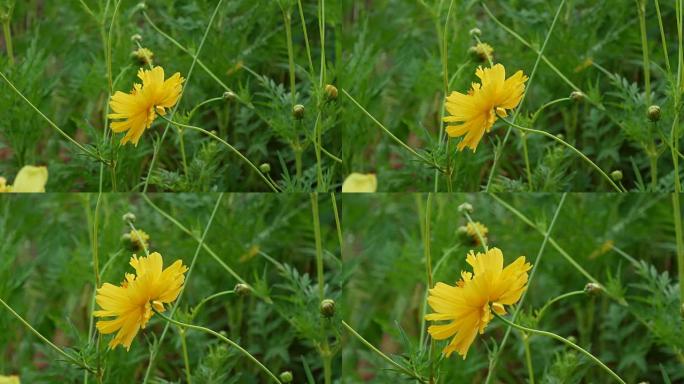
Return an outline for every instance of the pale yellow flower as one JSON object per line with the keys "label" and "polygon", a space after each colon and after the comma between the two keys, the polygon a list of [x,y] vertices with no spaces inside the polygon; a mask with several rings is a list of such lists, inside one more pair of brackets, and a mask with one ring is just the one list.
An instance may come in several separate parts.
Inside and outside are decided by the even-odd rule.
{"label": "pale yellow flower", "polygon": [[48,178],[48,169],[44,166],[32,166],[29,165],[22,167],[15,177],[13,185],[9,185],[4,177],[0,177],[0,192],[27,193],[36,193],[45,192],[45,188]]}
{"label": "pale yellow flower", "polygon": [[371,193],[376,192],[377,188],[377,179],[375,174],[371,174],[351,173],[344,181],[342,185],[342,193]]}
{"label": "pale yellow flower", "polygon": [[14,375],[8,376],[0,375],[0,384],[20,384],[20,380],[18,376]]}
{"label": "pale yellow flower", "polygon": [[504,305],[512,305],[519,301],[522,294],[527,287],[528,275],[531,265],[525,261],[525,257],[521,256],[504,268],[504,260],[502,252],[497,248],[491,248],[485,254],[471,251],[467,256],[466,261],[473,268],[473,272],[462,271],[460,281],[454,286],[439,282],[429,292],[428,303],[434,312],[425,316],[428,321],[450,321],[446,324],[432,325],[427,329],[433,339],[442,340],[453,336],[452,340],[442,351],[448,357],[455,351],[465,359],[468,351],[478,332],[482,334],[493,317],[492,310],[501,315],[507,314]]}
{"label": "pale yellow flower", "polygon": [[444,117],[444,121],[450,123],[462,123],[457,125],[447,125],[446,130],[450,137],[456,137],[465,136],[463,140],[457,145],[458,151],[468,147],[475,151],[485,132],[490,131],[498,116],[507,117],[507,111],[515,108],[520,102],[525,89],[524,83],[529,79],[520,70],[506,80],[504,66],[499,63],[490,68],[477,67],[476,74],[482,83],[473,83],[467,95],[454,91],[446,99],[445,107],[450,116]]}
{"label": "pale yellow flower", "polygon": [[184,80],[178,72],[165,81],[164,76],[164,69],[158,66],[148,70],[139,69],[138,76],[143,84],[134,84],[133,90],[128,94],[118,91],[111,97],[110,106],[113,112],[107,116],[111,119],[124,119],[110,123],[112,131],[117,133],[128,132],[121,140],[122,145],[130,141],[136,146],[144,131],[150,127],[158,115],[166,115],[166,108],[171,108],[176,104],[182,91],[182,84]]}
{"label": "pale yellow flower", "polygon": [[154,313],[153,309],[159,312],[165,312],[164,305],[175,301],[181,290],[185,279],[184,274],[188,269],[179,259],[164,270],[162,257],[159,253],[155,252],[146,257],[138,257],[134,255],[130,260],[130,264],[135,270],[135,275],[126,273],[124,281],[118,286],[107,283],[97,290],[96,301],[102,310],[93,311],[95,317],[115,317],[114,319],[97,321],[96,327],[101,334],[109,334],[117,332],[116,336],[109,343],[110,349],[122,344],[128,351],[140,328],[144,329]]}

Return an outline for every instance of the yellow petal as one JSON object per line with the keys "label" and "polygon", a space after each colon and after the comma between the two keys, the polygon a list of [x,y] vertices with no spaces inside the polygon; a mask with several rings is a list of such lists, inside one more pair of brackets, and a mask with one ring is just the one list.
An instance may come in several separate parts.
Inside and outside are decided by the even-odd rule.
{"label": "yellow petal", "polygon": [[12,192],[23,193],[28,193],[45,192],[45,188],[48,178],[48,171],[46,167],[42,166],[24,166],[19,171],[14,181],[12,188]]}
{"label": "yellow petal", "polygon": [[348,176],[347,176],[342,185],[342,193],[373,193],[377,191],[377,179],[375,174],[370,174],[352,173]]}

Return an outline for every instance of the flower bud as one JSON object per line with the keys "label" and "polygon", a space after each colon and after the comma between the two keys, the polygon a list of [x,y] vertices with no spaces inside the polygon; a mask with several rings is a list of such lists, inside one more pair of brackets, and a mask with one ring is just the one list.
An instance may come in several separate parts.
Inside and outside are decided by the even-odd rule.
{"label": "flower bud", "polygon": [[292,110],[293,116],[297,119],[302,119],[304,116],[305,109],[303,105],[299,104],[298,104],[293,107],[293,112]]}
{"label": "flower bud", "polygon": [[588,283],[586,284],[584,289],[585,293],[594,295],[596,294],[600,294],[603,290],[603,289],[600,284],[595,283],[591,282],[593,283]]}
{"label": "flower bud", "polygon": [[145,65],[152,65],[153,61],[154,53],[150,50],[146,48],[139,48],[131,53],[131,57],[139,62],[140,64]]}
{"label": "flower bud", "polygon": [[465,235],[469,232],[468,231],[466,226],[461,226],[457,228],[457,234],[460,235]]}
{"label": "flower bud", "polygon": [[472,57],[480,61],[488,61],[493,60],[493,56],[494,50],[489,44],[483,43],[478,43],[474,46],[469,48],[468,52],[470,53]]}
{"label": "flower bud", "polygon": [[285,372],[280,373],[280,380],[284,383],[289,383],[293,381],[293,376],[292,372],[288,371],[283,371]]}
{"label": "flower bud", "polygon": [[259,167],[260,171],[263,173],[269,173],[271,169],[270,164],[268,163],[262,163]]}
{"label": "flower bud", "polygon": [[232,91],[225,91],[222,96],[224,100],[236,100],[237,98],[237,94],[236,94]]}
{"label": "flower bud", "polygon": [[647,115],[648,114],[649,121],[655,122],[659,121],[661,117],[661,108],[657,105],[651,105],[648,109]]}
{"label": "flower bud", "polygon": [[325,91],[327,99],[329,100],[333,100],[337,99],[338,95],[338,90],[335,86],[331,84],[327,84],[325,87]]}
{"label": "flower bud", "polygon": [[586,97],[586,96],[583,92],[579,91],[574,91],[569,95],[570,99],[575,102],[583,102]]}
{"label": "flower bud", "polygon": [[480,29],[478,28],[473,28],[469,30],[469,34],[472,36],[480,36],[482,33]]}
{"label": "flower bud", "polygon": [[128,247],[132,243],[131,239],[131,235],[128,233],[126,233],[122,235],[120,239],[122,243]]}
{"label": "flower bud", "polygon": [[139,34],[136,34],[132,35],[131,38],[130,38],[132,42],[141,41],[142,41],[142,36]]}
{"label": "flower bud", "polygon": [[621,171],[619,170],[613,170],[610,175],[613,180],[616,181],[621,181],[623,177],[623,175]]}
{"label": "flower bud", "polygon": [[471,213],[473,212],[473,208],[471,204],[466,202],[461,204],[458,207],[458,211],[461,213]]}
{"label": "flower bud", "polygon": [[125,222],[135,222],[136,218],[136,217],[133,213],[129,212],[127,212],[122,216],[122,220]]}
{"label": "flower bud", "polygon": [[246,296],[250,294],[251,290],[249,286],[243,283],[237,283],[234,288],[234,292],[239,296]]}
{"label": "flower bud", "polygon": [[137,4],[134,9],[134,12],[143,11],[145,11],[147,8],[147,6],[145,2],[141,2]]}
{"label": "flower bud", "polygon": [[335,304],[334,300],[330,299],[324,299],[320,304],[320,313],[325,317],[329,317],[327,318],[334,316],[335,312]]}

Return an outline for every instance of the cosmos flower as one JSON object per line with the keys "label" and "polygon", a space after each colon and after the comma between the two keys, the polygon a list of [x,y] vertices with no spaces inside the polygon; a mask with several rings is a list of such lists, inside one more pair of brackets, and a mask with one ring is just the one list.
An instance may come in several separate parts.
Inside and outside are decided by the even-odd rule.
{"label": "cosmos flower", "polygon": [[482,83],[472,83],[471,88],[466,95],[455,91],[446,98],[445,107],[450,116],[443,117],[446,123],[461,123],[457,125],[447,125],[446,130],[450,137],[466,136],[457,146],[459,152],[468,147],[475,151],[485,132],[489,132],[498,117],[504,117],[508,115],[507,111],[516,108],[521,101],[525,88],[524,84],[528,78],[520,70],[506,80],[504,65],[497,64],[490,68],[477,67],[476,74]]}
{"label": "cosmos flower", "polygon": [[28,165],[23,167],[22,167],[15,178],[13,185],[9,185],[4,177],[0,177],[0,192],[27,193],[45,192],[45,188],[48,178],[48,169],[44,166],[32,166]]}
{"label": "cosmos flower", "polygon": [[128,132],[121,140],[121,145],[131,142],[136,146],[143,132],[151,126],[158,114],[162,116],[166,114],[166,108],[171,108],[177,103],[182,91],[182,84],[184,80],[178,72],[165,81],[164,76],[164,69],[158,66],[148,70],[140,69],[137,74],[143,84],[135,83],[132,91],[128,94],[118,91],[111,97],[110,106],[113,113],[108,114],[108,118],[120,120],[111,123],[111,128],[114,133]]}
{"label": "cosmos flower", "polygon": [[146,257],[138,258],[135,254],[130,260],[130,264],[135,270],[135,274],[126,273],[124,281],[118,286],[107,283],[97,290],[96,301],[101,309],[93,312],[95,317],[114,317],[114,319],[97,321],[96,327],[101,334],[117,333],[109,344],[110,349],[122,344],[128,351],[139,329],[144,329],[153,314],[153,309],[159,312],[165,312],[164,305],[175,301],[181,290],[185,279],[184,274],[188,269],[179,259],[164,270],[162,257],[159,253],[155,252]]}
{"label": "cosmos flower", "polygon": [[371,193],[376,192],[377,188],[377,179],[375,174],[371,174],[351,173],[344,181],[342,185],[342,193]]}
{"label": "cosmos flower", "polygon": [[502,252],[497,248],[491,248],[485,254],[470,252],[465,261],[472,267],[473,272],[462,271],[460,281],[454,286],[439,282],[429,292],[428,303],[434,312],[425,316],[428,321],[449,321],[445,324],[429,325],[428,332],[434,340],[443,340],[454,336],[450,343],[444,348],[443,353],[448,357],[455,351],[465,359],[468,351],[478,333],[482,334],[493,317],[492,310],[501,315],[506,314],[505,305],[512,305],[518,302],[527,285],[528,275],[531,265],[525,261],[525,257],[521,256],[504,268],[504,260]]}

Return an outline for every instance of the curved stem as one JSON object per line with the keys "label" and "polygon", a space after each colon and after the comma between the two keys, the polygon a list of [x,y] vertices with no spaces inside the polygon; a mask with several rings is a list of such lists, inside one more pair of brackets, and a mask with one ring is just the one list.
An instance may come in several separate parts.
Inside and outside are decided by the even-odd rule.
{"label": "curved stem", "polygon": [[376,353],[385,360],[393,366],[399,370],[423,384],[427,384],[427,381],[418,375],[418,374],[411,371],[396,362],[384,353],[374,346],[364,338],[343,320],[342,319],[342,324],[347,330],[367,347],[371,350]]}
{"label": "curved stem", "polygon": [[166,316],[154,309],[153,310],[155,313],[168,322],[180,327],[197,330],[210,334],[220,339],[235,348],[252,361],[277,383],[282,384],[278,377],[267,368],[249,352],[233,341],[217,332],[205,327],[185,323],[178,321]]}
{"label": "curved stem", "polygon": [[211,295],[201,300],[200,303],[193,308],[191,314],[191,320],[195,320],[194,319],[196,315],[204,304],[207,302],[216,298],[234,293],[234,290],[225,290],[227,291],[222,291]]}
{"label": "curved stem", "polygon": [[620,383],[626,384],[624,380],[622,379],[613,371],[597,358],[589,352],[576,344],[554,333],[528,328],[514,323],[506,319],[492,310],[493,315],[501,320],[508,325],[519,330],[532,334],[542,335],[560,341],[583,354],[593,361],[607,372]]}
{"label": "curved stem", "polygon": [[523,132],[540,134],[549,137],[567,147],[577,154],[579,156],[588,163],[607,180],[614,189],[618,192],[622,193],[622,191],[618,185],[597,165],[585,155],[575,147],[554,135],[544,131],[528,128],[523,127],[516,124],[507,120],[502,118],[503,121],[512,127],[517,129]]}
{"label": "curved stem", "polygon": [[94,374],[98,373],[94,369],[89,366],[84,362],[79,361],[65,352],[41,334],[34,328],[24,319],[9,306],[4,300],[0,299],[0,303],[15,317],[26,327],[39,338],[44,342],[51,347],[60,354],[77,365],[85,369]]}
{"label": "curved stem", "polygon": [[201,107],[212,102],[225,100],[222,98],[224,97],[214,97],[216,98],[211,98],[203,101],[195,106],[190,112],[188,115],[188,122],[191,120],[195,112]]}
{"label": "curved stem", "polygon": [[566,98],[562,98],[556,99],[546,103],[539,108],[533,115],[532,119],[531,120],[531,124],[535,123],[540,113],[545,109],[555,104],[567,101],[569,101],[572,99],[569,97],[564,97]]}
{"label": "curved stem", "polygon": [[198,131],[203,133],[208,136],[209,136],[225,145],[233,152],[250,166],[274,192],[278,192],[274,185],[269,181],[254,163],[253,163],[234,147],[224,140],[219,137],[213,133],[202,128],[190,125],[179,123],[169,119],[163,116],[159,116],[164,120],[171,124],[182,127]]}
{"label": "curved stem", "polygon": [[578,295],[583,295],[587,293],[583,290],[577,290],[579,291],[574,291],[563,294],[556,297],[548,301],[539,311],[536,317],[538,322],[540,321],[548,307],[554,303],[555,303],[566,298]]}

